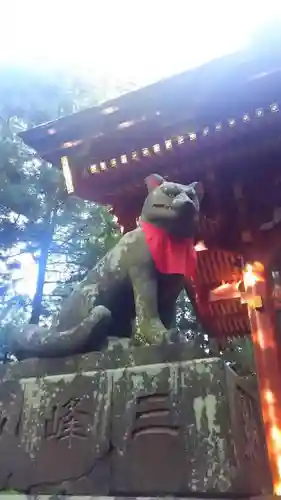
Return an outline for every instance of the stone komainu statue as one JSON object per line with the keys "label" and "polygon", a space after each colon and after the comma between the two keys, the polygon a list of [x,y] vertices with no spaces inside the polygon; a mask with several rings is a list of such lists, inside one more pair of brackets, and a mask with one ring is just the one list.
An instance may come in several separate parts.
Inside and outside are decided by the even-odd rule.
{"label": "stone komainu statue", "polygon": [[198,225],[200,204],[203,194],[202,184],[196,182],[186,185],[165,181],[160,175],[154,174],[146,179],[148,194],[143,206],[138,227],[122,237],[116,246],[105,255],[65,301],[62,306],[57,327],[50,330],[31,325],[25,327],[11,336],[9,350],[20,359],[33,356],[44,357],[63,356],[101,349],[108,337],[131,337],[133,324],[146,343],[155,344],[170,340],[175,332],[172,328],[177,297],[194,275],[196,267],[196,254],[194,248],[194,238]]}

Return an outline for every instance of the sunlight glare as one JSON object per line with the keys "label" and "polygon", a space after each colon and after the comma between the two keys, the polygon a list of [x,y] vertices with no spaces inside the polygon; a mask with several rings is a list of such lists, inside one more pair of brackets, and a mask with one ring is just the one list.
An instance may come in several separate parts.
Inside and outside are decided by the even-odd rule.
{"label": "sunlight glare", "polygon": [[65,0],[56,1],[52,0],[44,4],[35,0],[16,0],[6,3],[1,18],[1,45],[6,48],[0,53],[0,63],[16,63],[44,69],[53,68],[66,69],[95,82],[102,76],[113,77],[120,81],[133,81],[141,85],[187,69],[219,56],[236,50],[248,41],[252,31],[270,18],[281,17],[281,2],[276,0],[258,3],[251,0],[231,3],[220,0],[210,2],[192,2],[188,0],[176,0],[172,3],[165,4],[159,0],[138,2],[105,0],[97,2],[90,0],[84,0],[71,4]]}
{"label": "sunlight glare", "polygon": [[36,290],[37,272],[37,265],[33,258],[31,254],[26,253],[21,255],[18,259],[21,263],[21,269],[17,272],[19,272],[21,278],[16,284],[16,292],[20,295],[28,295],[32,299],[34,295]]}

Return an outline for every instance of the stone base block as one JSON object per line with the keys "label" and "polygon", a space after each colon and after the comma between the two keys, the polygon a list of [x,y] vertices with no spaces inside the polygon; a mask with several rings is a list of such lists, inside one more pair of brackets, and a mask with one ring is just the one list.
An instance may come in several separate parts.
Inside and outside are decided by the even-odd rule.
{"label": "stone base block", "polygon": [[181,346],[150,347],[121,350],[117,346],[113,351],[62,360],[31,360],[0,368],[0,489],[5,490],[11,489],[32,494],[57,494],[117,496],[166,496],[238,494],[248,496],[271,491],[271,482],[255,389],[246,381],[240,380],[220,359],[210,358],[192,360],[190,350]]}
{"label": "stone base block", "polygon": [[[112,496],[110,497],[86,495],[67,495],[53,494],[41,495],[15,494],[11,493],[0,493],[1,500],[3,499],[12,500],[167,500],[167,496],[159,497],[118,497]],[[275,497],[273,496],[267,496],[255,497],[247,499],[246,498],[242,500],[278,500],[279,497]],[[205,500],[205,497],[202,498],[198,497],[180,497],[181,500]],[[217,498],[212,496],[213,500],[234,500],[234,497],[219,497]],[[179,497],[169,496],[169,500],[175,500]]]}

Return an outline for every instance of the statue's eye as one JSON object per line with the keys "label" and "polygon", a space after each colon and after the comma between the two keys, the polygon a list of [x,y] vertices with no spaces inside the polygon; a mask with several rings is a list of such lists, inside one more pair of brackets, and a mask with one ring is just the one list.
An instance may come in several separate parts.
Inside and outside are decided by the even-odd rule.
{"label": "statue's eye", "polygon": [[196,193],[194,189],[190,190],[186,193],[189,198],[193,204],[194,204],[195,208],[199,209],[199,201]]}
{"label": "statue's eye", "polygon": [[171,191],[164,193],[171,198],[177,197],[176,196],[180,193],[176,192]]}
{"label": "statue's eye", "polygon": [[164,186],[163,190],[164,194],[169,197],[173,198],[180,194],[179,190],[176,188],[171,188],[173,187],[165,188]]}
{"label": "statue's eye", "polygon": [[193,201],[195,201],[197,198],[196,194],[194,190],[188,190],[190,191],[186,191],[188,192],[186,193],[189,198]]}

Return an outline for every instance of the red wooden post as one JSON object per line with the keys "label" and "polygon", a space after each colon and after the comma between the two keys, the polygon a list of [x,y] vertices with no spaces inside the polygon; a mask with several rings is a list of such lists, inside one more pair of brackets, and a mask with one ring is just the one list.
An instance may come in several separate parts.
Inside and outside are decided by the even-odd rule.
{"label": "red wooden post", "polygon": [[252,265],[247,265],[244,274],[244,283],[246,293],[250,295],[248,302],[248,311],[252,334],[259,388],[261,408],[265,431],[266,441],[275,494],[281,494],[281,368],[280,345],[274,319],[272,295],[269,284],[264,276],[264,269],[261,263],[255,263]]}

